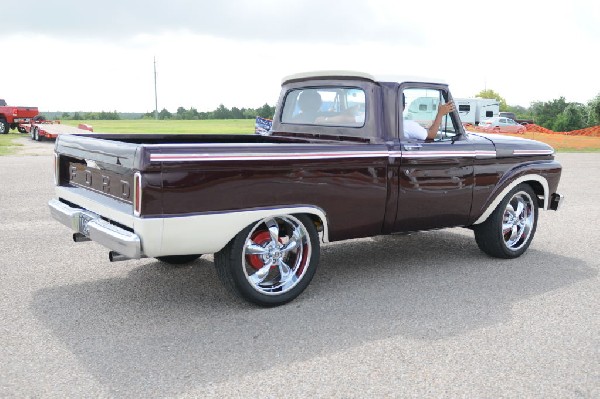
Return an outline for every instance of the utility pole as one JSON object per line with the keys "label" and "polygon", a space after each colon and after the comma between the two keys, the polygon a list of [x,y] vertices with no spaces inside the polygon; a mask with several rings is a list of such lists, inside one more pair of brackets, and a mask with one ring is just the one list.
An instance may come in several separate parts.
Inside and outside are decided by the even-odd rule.
{"label": "utility pole", "polygon": [[155,119],[158,120],[158,116],[157,89],[157,83],[156,64],[156,57],[154,57],[154,82],[155,102]]}

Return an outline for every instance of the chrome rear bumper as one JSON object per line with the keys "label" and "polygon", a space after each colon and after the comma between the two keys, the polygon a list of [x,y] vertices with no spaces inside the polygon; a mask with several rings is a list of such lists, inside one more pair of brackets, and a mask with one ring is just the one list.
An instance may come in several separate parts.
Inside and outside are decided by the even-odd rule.
{"label": "chrome rear bumper", "polygon": [[56,199],[52,199],[48,203],[52,217],[69,228],[75,233],[79,233],[104,246],[129,258],[138,259],[142,257],[141,245],[141,241],[138,235],[108,222],[95,213],[79,208],[72,207]]}

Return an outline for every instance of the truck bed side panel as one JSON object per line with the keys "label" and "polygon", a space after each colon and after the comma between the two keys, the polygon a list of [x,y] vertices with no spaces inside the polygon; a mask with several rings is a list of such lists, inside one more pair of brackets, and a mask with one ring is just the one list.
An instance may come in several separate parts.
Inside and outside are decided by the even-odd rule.
{"label": "truck bed side panel", "polygon": [[[245,159],[241,154],[228,160],[198,160],[162,161],[162,188],[155,183],[152,190],[146,189],[144,194],[157,195],[162,192],[162,209],[158,207],[149,210],[147,216],[162,214],[175,216],[258,208],[303,205],[317,206],[325,212],[328,219],[330,239],[335,240],[380,234],[385,213],[385,204],[387,196],[387,170],[388,160],[386,145],[352,145],[348,146],[313,146],[298,154],[298,150],[289,150],[267,155],[262,159]],[[168,154],[186,154],[181,151],[168,150]],[[349,154],[348,158],[339,159],[339,154]],[[314,159],[301,159],[308,154]],[[154,151],[150,157],[160,158]]]}

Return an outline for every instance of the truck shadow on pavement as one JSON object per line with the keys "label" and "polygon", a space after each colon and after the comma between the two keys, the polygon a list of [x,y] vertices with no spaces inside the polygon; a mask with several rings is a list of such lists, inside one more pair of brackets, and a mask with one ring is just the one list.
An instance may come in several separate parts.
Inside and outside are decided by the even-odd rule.
{"label": "truck shadow on pavement", "polygon": [[598,273],[583,261],[531,249],[522,258],[507,261],[490,258],[479,251],[470,235],[443,230],[404,236],[390,236],[343,242],[322,247],[320,268],[308,289],[291,304],[272,309],[263,309],[232,299],[218,281],[211,261],[202,258],[189,266],[173,268],[152,260],[134,269],[124,278],[104,279],[81,284],[48,288],[36,291],[31,306],[34,313],[114,396],[158,397],[176,396],[192,389],[333,353],[374,341],[395,337],[417,340],[439,340],[510,320],[513,306],[518,302],[594,277]]}

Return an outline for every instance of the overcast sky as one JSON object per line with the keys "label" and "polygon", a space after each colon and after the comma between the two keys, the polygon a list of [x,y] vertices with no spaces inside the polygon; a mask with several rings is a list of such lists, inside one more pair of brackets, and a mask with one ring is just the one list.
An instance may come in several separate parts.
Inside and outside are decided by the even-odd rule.
{"label": "overcast sky", "polygon": [[212,110],[222,103],[229,107],[255,107],[276,102],[282,77],[295,72],[328,69],[358,70],[376,74],[416,75],[441,78],[448,82],[455,97],[471,97],[484,88],[493,89],[505,98],[509,104],[527,106],[534,101],[547,101],[563,96],[568,100],[585,103],[600,93],[600,3],[596,0],[546,1],[494,1],[292,0],[168,0],[106,0],[102,1],[66,0],[28,0],[27,2],[9,1],[2,6],[3,23],[0,33],[0,47],[4,56],[0,70],[0,98],[5,98],[8,104],[37,106],[43,111],[95,111],[146,112],[154,110],[154,83],[153,60],[156,56],[159,109],[166,108],[173,112],[180,106],[206,111]]}

